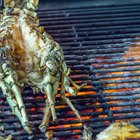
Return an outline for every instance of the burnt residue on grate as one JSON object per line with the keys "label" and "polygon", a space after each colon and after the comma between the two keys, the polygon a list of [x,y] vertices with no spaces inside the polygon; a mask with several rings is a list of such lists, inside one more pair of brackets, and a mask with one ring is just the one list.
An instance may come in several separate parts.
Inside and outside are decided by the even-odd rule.
{"label": "burnt residue on grate", "polygon": [[[83,119],[83,123],[93,128],[93,136],[94,136],[109,125],[109,124],[119,120],[128,120],[139,127],[140,125],[140,88],[140,63],[139,59],[132,56],[128,57],[126,54],[130,47],[138,47],[140,36],[140,5],[136,5],[128,5],[93,7],[76,8],[55,10],[42,10],[38,11],[38,17],[39,15],[41,25],[45,26],[46,31],[53,36],[56,41],[60,43],[64,51],[66,62],[71,69],[71,77],[76,83],[87,82],[87,86],[79,92],[77,97],[69,97],[74,105],[79,111]],[[35,95],[33,94],[31,89],[28,86],[23,92],[23,97],[28,115],[36,136],[29,136],[22,128],[16,117],[12,115],[10,108],[1,92],[0,95],[0,126],[4,125],[4,131],[0,133],[3,136],[10,134],[12,134],[14,138],[19,140],[28,139],[45,139],[44,134],[41,134],[37,128],[43,116],[43,108],[45,105],[45,100],[44,95],[40,93]],[[51,121],[48,130],[54,130],[54,137],[59,140],[67,139],[68,140],[81,139],[83,127],[78,121],[68,106],[62,102],[58,95],[57,100],[56,107],[59,125],[55,125]]]}

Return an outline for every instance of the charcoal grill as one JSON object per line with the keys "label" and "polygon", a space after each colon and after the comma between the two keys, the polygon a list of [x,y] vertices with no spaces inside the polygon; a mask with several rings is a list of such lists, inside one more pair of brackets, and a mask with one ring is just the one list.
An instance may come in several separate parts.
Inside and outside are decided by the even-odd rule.
{"label": "charcoal grill", "polygon": [[[112,2],[111,0],[86,1],[58,1],[53,1],[49,1],[40,3],[38,14],[41,25],[43,25],[48,33],[52,35],[55,40],[61,45],[64,51],[66,63],[72,69],[71,78],[79,84],[82,82],[88,82],[87,86],[79,92],[77,97],[69,97],[82,116],[83,122],[85,124],[93,129],[93,139],[95,138],[96,134],[100,132],[112,123],[122,120],[126,120],[129,121],[140,128],[140,76],[140,62],[138,57],[137,61],[132,57],[124,57],[124,56],[129,48],[139,44],[140,36],[140,0],[125,1],[117,0]],[[43,116],[43,108],[45,105],[45,99],[43,94],[41,93],[34,95],[30,87],[26,87],[23,92],[23,97],[30,122],[33,126],[34,136],[28,135],[22,128],[17,118],[12,113],[2,93],[0,93],[0,126],[4,125],[4,131],[0,133],[1,136],[12,134],[15,140],[26,140],[30,139],[45,140],[45,135],[40,133],[37,128],[39,125]],[[60,99],[58,94],[56,106],[59,125],[57,125],[50,122],[50,126],[47,130],[53,130],[55,140],[80,140],[82,135],[83,126],[78,121],[70,109]]]}

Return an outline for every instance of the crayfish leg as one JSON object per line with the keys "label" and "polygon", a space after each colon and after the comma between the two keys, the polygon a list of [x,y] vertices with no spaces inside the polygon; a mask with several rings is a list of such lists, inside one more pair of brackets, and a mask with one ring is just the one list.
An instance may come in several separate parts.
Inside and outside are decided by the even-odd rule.
{"label": "crayfish leg", "polygon": [[51,110],[53,121],[53,122],[57,122],[57,118],[55,108],[55,101],[53,93],[53,89],[52,85],[48,83],[44,88],[45,92],[47,95],[49,101],[49,105]]}
{"label": "crayfish leg", "polygon": [[[69,76],[70,72],[70,68],[67,68],[67,66],[65,62],[63,62],[62,65],[62,69],[63,71],[61,79],[62,83],[61,90],[62,93],[66,91],[72,95],[72,96],[76,96],[80,89],[81,90],[84,86],[88,85],[85,83],[81,85],[80,86],[75,83]],[[74,89],[69,85],[71,84],[77,89]]]}
{"label": "crayfish leg", "polygon": [[21,92],[20,89],[17,84],[18,82],[18,76],[16,72],[14,71],[12,61],[10,49],[9,47],[0,47],[0,88],[1,88],[4,95],[5,95],[8,102],[14,114],[17,116],[24,128],[28,133],[32,133],[30,126],[29,128],[29,123],[25,109],[23,101],[21,96]]}
{"label": "crayfish leg", "polygon": [[24,122],[23,125],[24,129],[29,133],[32,133],[31,126],[30,128],[29,123],[25,108],[22,98],[20,89],[18,87],[16,84],[14,84],[11,89],[15,96],[18,106],[21,116],[22,120],[21,118],[21,123],[23,121]]}
{"label": "crayfish leg", "polygon": [[39,127],[39,128],[42,133],[46,132],[46,130],[49,125],[50,120],[51,116],[51,109],[50,108],[48,99],[46,99],[46,105],[44,109],[44,114],[43,119]]}
{"label": "crayfish leg", "polygon": [[32,131],[29,125],[29,123],[25,110],[24,105],[19,106],[17,101],[13,92],[9,90],[9,86],[7,89],[6,83],[1,81],[0,82],[0,86],[4,95],[6,96],[7,101],[11,108],[13,113],[17,116],[24,128],[29,134],[33,132]]}
{"label": "crayfish leg", "polygon": [[69,98],[68,98],[63,94],[61,94],[61,97],[63,101],[67,103],[69,107],[70,107],[77,117],[80,122],[82,122],[82,120],[79,113],[75,108],[71,102]]}
{"label": "crayfish leg", "polygon": [[[75,84],[73,80],[72,79],[68,77],[64,77],[64,84],[65,90],[73,96],[76,96],[80,89],[81,90],[84,86],[88,85],[85,83],[83,84],[79,86],[80,85]],[[70,86],[70,82],[71,84],[77,89],[74,89]]]}
{"label": "crayfish leg", "polygon": [[[81,89],[87,84],[81,84],[83,85],[79,86],[76,84],[68,77],[69,73],[69,72],[66,74],[62,74],[61,81],[62,82],[61,85],[61,90],[60,94],[63,101],[67,103],[67,104],[72,110],[75,114],[80,122],[82,122],[81,116],[80,115],[78,111],[78,109],[77,111],[71,102],[70,99],[65,96],[65,91],[66,91],[72,95],[72,96],[76,96],[80,89]],[[74,89],[70,86],[70,82],[71,84],[77,89]],[[65,71],[68,71],[66,64],[65,66]]]}
{"label": "crayfish leg", "polygon": [[[47,128],[49,125],[50,119],[52,115],[52,113],[54,113],[53,111],[51,114],[51,104],[52,102],[55,106],[55,97],[58,91],[59,83],[59,81],[55,81],[55,82],[50,85],[52,85],[51,88],[50,93],[51,91],[51,97],[49,97],[48,93],[47,96],[48,96],[48,100],[47,98],[46,101],[46,105],[44,111],[44,116],[42,121],[39,127],[39,128],[41,132],[45,132]],[[56,122],[57,122],[56,118],[57,119],[56,117],[55,119],[52,120]],[[51,102],[49,99],[50,98],[51,98]],[[47,92],[47,90],[46,88],[46,94]],[[48,89],[49,91],[49,88]]]}

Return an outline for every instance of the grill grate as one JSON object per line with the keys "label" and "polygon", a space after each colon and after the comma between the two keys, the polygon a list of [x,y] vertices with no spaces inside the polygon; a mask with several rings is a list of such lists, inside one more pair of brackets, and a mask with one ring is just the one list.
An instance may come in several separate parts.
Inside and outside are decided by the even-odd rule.
{"label": "grill grate", "polygon": [[[53,36],[56,41],[60,43],[63,48],[65,56],[65,59],[68,65],[72,69],[71,78],[78,83],[84,81],[88,83],[88,86],[83,89],[78,95],[77,97],[69,97],[74,105],[79,110],[85,124],[90,125],[93,129],[93,136],[94,136],[109,125],[112,122],[120,120],[128,120],[139,127],[140,127],[140,95],[139,97],[140,89],[139,79],[140,75],[140,61],[135,61],[134,58],[125,58],[124,56],[129,47],[139,43],[140,35],[140,5],[126,5],[112,6],[92,7],[74,8],[55,10],[42,10],[38,11],[38,17],[39,15],[41,25],[45,26],[46,31]],[[44,134],[42,134],[36,129],[39,125],[43,116],[42,108],[45,106],[45,102],[44,95],[40,93],[36,95],[33,95],[32,91],[28,86],[23,92],[23,96],[29,119],[33,127],[35,133],[35,137],[27,135],[22,128],[16,117],[12,115],[10,108],[2,94],[0,94],[0,122],[5,128],[4,132],[0,132],[0,135],[5,135],[12,134],[14,138],[19,140],[26,139],[45,139]],[[51,123],[49,129],[54,130],[54,137],[63,140],[65,139],[70,140],[78,140],[82,134],[83,127],[77,120],[71,110],[61,101],[56,103],[57,114],[59,121],[59,125],[55,125]],[[60,99],[58,95],[57,102]]]}

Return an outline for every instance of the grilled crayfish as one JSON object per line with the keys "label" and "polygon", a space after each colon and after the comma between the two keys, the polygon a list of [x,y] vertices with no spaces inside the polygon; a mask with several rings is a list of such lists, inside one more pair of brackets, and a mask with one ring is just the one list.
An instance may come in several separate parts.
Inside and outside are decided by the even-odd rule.
{"label": "grilled crayfish", "polygon": [[[27,84],[32,87],[35,92],[40,91],[47,95],[46,104],[44,111],[44,116],[40,126],[39,127],[42,132],[46,131],[51,115],[54,122],[56,122],[57,118],[55,108],[55,97],[58,91],[59,84],[61,81],[61,88],[60,95],[63,101],[65,101],[68,105],[73,111],[79,120],[81,121],[80,115],[71,102],[65,95],[65,90],[72,95],[75,96],[80,89],[86,85],[85,83],[80,86],[76,85],[69,77],[70,70],[65,63],[62,49],[57,42],[54,41],[50,35],[48,35],[44,28],[39,26],[39,21],[37,17],[37,13],[35,11],[38,6],[38,0],[4,0],[4,8],[1,14],[0,23],[0,86],[14,114],[17,116],[25,130],[29,133],[33,133],[32,132],[26,112],[21,93],[21,89]],[[71,83],[75,88],[70,87]]]}

